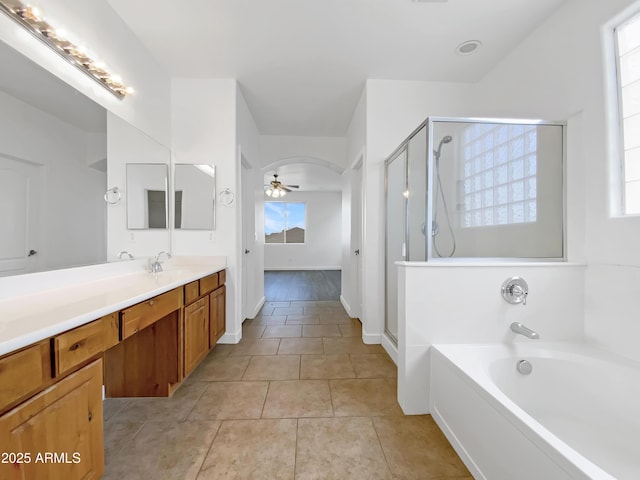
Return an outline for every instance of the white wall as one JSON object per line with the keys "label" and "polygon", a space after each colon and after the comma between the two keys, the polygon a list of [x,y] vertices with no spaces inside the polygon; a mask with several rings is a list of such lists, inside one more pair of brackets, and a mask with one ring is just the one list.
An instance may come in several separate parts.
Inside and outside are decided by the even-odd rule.
{"label": "white wall", "polygon": [[235,343],[241,339],[241,299],[238,292],[240,268],[240,204],[239,160],[237,156],[237,85],[234,79],[172,79],[172,134],[171,149],[174,163],[213,164],[216,168],[216,180],[218,193],[227,188],[234,193],[236,201],[233,205],[224,206],[216,202],[216,229],[212,231],[173,231],[172,245],[173,253],[179,255],[225,256],[227,260],[227,329],[221,343]]}
{"label": "white wall", "polygon": [[169,76],[163,71],[120,17],[115,13],[106,0],[90,0],[79,2],[70,2],[66,0],[41,0],[38,5],[45,17],[57,26],[61,26],[107,63],[113,71],[119,73],[127,84],[136,88],[136,94],[120,100],[60,57],[48,47],[29,34],[5,15],[0,16],[0,40],[5,42],[107,109],[163,143],[168,145],[170,130],[170,87]]}
{"label": "white wall", "polygon": [[[542,341],[582,340],[584,311],[584,267],[565,263],[551,264],[507,264],[490,266],[459,263],[455,265],[412,263],[405,262],[399,268],[399,296],[400,314],[408,320],[399,323],[398,361],[398,401],[406,414],[420,414],[429,412],[430,345],[440,343],[487,343],[531,341],[510,331],[511,322],[520,322],[539,333]],[[528,282],[529,292],[526,305],[510,305],[503,299],[500,292],[503,281],[512,276],[521,276]]]}
{"label": "white wall", "polygon": [[106,223],[104,202],[102,198],[106,189],[106,174],[89,167],[88,162],[90,155],[104,156],[106,149],[105,137],[87,133],[0,91],[0,155],[6,156],[39,165],[44,183],[39,207],[40,217],[37,241],[33,246],[38,252],[36,269],[45,270],[96,263],[106,261]]}
{"label": "white wall", "polygon": [[342,233],[342,194],[338,192],[289,192],[284,199],[287,202],[306,202],[306,221],[305,244],[265,244],[265,270],[304,270],[327,269],[340,269],[342,260],[341,239]]}

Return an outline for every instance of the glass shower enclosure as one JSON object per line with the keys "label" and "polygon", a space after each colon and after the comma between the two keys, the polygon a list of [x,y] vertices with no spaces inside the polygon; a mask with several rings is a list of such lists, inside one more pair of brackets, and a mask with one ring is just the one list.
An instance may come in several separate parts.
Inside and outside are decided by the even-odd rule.
{"label": "glass shower enclosure", "polygon": [[386,205],[385,236],[385,331],[390,340],[397,342],[397,266],[397,261],[441,262],[477,259],[545,261],[563,261],[565,254],[565,123],[539,120],[485,119],[441,117],[429,117],[385,160],[385,191]]}

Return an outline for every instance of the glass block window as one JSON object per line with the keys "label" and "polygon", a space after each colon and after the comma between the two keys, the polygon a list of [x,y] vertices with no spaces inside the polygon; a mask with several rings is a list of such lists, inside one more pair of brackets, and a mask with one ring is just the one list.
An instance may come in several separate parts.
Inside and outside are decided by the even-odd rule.
{"label": "glass block window", "polygon": [[536,222],[537,212],[537,186],[536,182],[537,164],[537,129],[535,125],[502,125],[477,123],[471,125],[463,130],[462,139],[460,197],[463,201],[461,214],[462,227],[476,227]]}
{"label": "glass block window", "polygon": [[640,13],[620,25],[615,30],[615,37],[617,48],[617,60],[618,107],[620,118],[620,127],[623,174],[622,179],[623,201],[623,214],[640,214]]}

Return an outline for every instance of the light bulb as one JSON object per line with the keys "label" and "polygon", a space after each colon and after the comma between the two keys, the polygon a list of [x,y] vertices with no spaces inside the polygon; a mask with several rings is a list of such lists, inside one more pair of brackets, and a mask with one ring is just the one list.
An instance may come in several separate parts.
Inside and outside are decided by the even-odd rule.
{"label": "light bulb", "polygon": [[129,95],[134,94],[135,94],[135,90],[134,88],[129,86],[130,87],[126,87],[125,92],[125,93]]}

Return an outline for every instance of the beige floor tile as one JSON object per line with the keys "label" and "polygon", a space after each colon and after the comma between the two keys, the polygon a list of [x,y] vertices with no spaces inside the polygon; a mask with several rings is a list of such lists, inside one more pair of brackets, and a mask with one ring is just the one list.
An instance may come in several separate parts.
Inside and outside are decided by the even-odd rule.
{"label": "beige floor tile", "polygon": [[193,407],[198,401],[206,389],[208,384],[202,382],[193,381],[183,383],[174,393],[170,398],[132,398],[118,414],[115,418],[119,421],[140,421],[144,422],[167,421],[180,421],[186,419]]}
{"label": "beige floor tile", "polygon": [[373,418],[373,422],[384,451],[388,464],[395,478],[405,480],[416,479],[465,478],[470,476],[468,471],[447,440],[433,420],[430,415],[403,417],[399,418],[383,417]]}
{"label": "beige floor tile", "polygon": [[338,355],[302,355],[301,360],[300,379],[332,379],[355,378],[356,375],[348,354],[340,354]]}
{"label": "beige floor tile", "polygon": [[369,480],[380,479],[391,479],[392,475],[387,465],[374,428],[370,418],[329,418],[317,419],[298,419],[298,428],[296,458],[296,480],[307,480],[316,479],[321,480],[365,479]]}
{"label": "beige floor tile", "polygon": [[302,325],[285,325],[283,326],[267,326],[263,334],[263,338],[281,338],[300,337],[302,330]]}
{"label": "beige floor tile", "polygon": [[190,379],[200,381],[226,381],[241,380],[251,358],[250,356],[229,356],[223,357],[207,356],[191,375]]}
{"label": "beige floor tile", "polygon": [[311,305],[304,307],[304,314],[320,314],[325,315],[344,316],[348,316],[345,310],[342,306],[323,306]]}
{"label": "beige floor tile", "polygon": [[275,308],[274,306],[268,306],[266,305],[259,311],[258,316],[268,316],[273,315]]}
{"label": "beige floor tile", "polygon": [[258,356],[252,357],[248,367],[244,373],[243,380],[282,380],[299,379],[300,369],[300,355],[274,355],[272,356]]}
{"label": "beige floor tile", "polygon": [[224,357],[230,354],[234,349],[235,345],[231,344],[216,344],[210,351],[207,356],[210,357],[214,356],[217,357]]}
{"label": "beige floor tile", "polygon": [[276,307],[288,307],[292,304],[291,303],[290,301],[267,301],[263,306],[263,308]]}
{"label": "beige floor tile", "polygon": [[245,355],[249,355],[253,356],[258,355],[273,355],[277,353],[280,341],[279,339],[266,339],[263,338],[259,339],[244,339],[239,343],[235,345],[233,351],[229,354],[230,356]]}
{"label": "beige floor tile", "polygon": [[355,325],[351,324],[342,324],[338,326],[343,337],[362,337],[362,329],[361,325]]}
{"label": "beige floor tile", "polygon": [[210,422],[201,421],[193,422],[154,422],[146,423],[127,445],[117,453],[114,460],[107,463],[103,480],[136,480],[147,478],[170,480],[191,480],[195,479],[212,442],[220,425],[218,421]]}
{"label": "beige floor tile", "polygon": [[329,386],[327,380],[294,380],[290,381],[270,381],[269,389],[262,414],[262,418],[287,418],[310,417],[320,417],[333,416],[333,411]]}
{"label": "beige floor tile", "polygon": [[403,415],[397,400],[396,392],[385,379],[348,379],[344,380],[330,380],[331,393],[336,416],[372,416],[395,415]]}
{"label": "beige floor tile", "polygon": [[325,354],[334,354],[345,353],[354,354],[377,353],[385,353],[380,344],[370,345],[364,344],[361,338],[355,337],[341,337],[339,338],[323,338],[323,342]]}
{"label": "beige floor tile", "polygon": [[352,319],[346,315],[324,314],[315,314],[318,316],[320,324],[346,325],[350,325],[352,323]]}
{"label": "beige floor tile", "polygon": [[286,325],[316,325],[320,323],[319,316],[315,315],[287,315]]}
{"label": "beige floor tile", "polygon": [[313,306],[318,307],[336,307],[343,308],[340,301],[334,300],[310,300],[308,301],[292,301],[290,306],[293,307],[300,306],[305,307],[309,307]]}
{"label": "beige floor tile", "polygon": [[114,460],[116,455],[133,437],[142,427],[145,423],[141,422],[129,422],[131,421],[120,422],[113,420],[104,422],[104,448],[105,462],[109,463]]}
{"label": "beige floor tile", "polygon": [[283,338],[280,342],[280,346],[278,352],[279,355],[294,354],[323,354],[324,350],[323,343],[321,338]]}
{"label": "beige floor tile", "polygon": [[273,315],[302,315],[304,312],[304,307],[276,307],[274,310]]}
{"label": "beige floor tile", "polygon": [[103,402],[103,420],[106,421],[113,417],[123,409],[129,401],[131,399],[125,398],[106,398]]}
{"label": "beige floor tile", "polygon": [[305,337],[338,337],[342,336],[340,330],[337,325],[303,325],[302,336]]}
{"label": "beige floor tile", "polygon": [[265,325],[243,325],[242,332],[242,338],[260,338],[262,335],[266,327]]}
{"label": "beige floor tile", "polygon": [[294,478],[297,421],[293,419],[279,419],[277,420],[240,420],[223,422],[202,467],[198,480],[215,480],[236,479],[267,480],[278,479],[289,480]]}
{"label": "beige floor tile", "polygon": [[351,360],[356,372],[358,378],[392,378],[397,377],[397,368],[395,364],[386,353],[381,354],[351,354]]}
{"label": "beige floor tile", "polygon": [[273,316],[257,316],[252,322],[251,326],[258,326],[262,325],[266,326],[273,325],[285,325],[287,317],[286,315],[275,315]]}
{"label": "beige floor tile", "polygon": [[191,412],[188,420],[238,419],[259,418],[261,414],[268,388],[268,382],[217,382],[208,384],[208,387]]}

